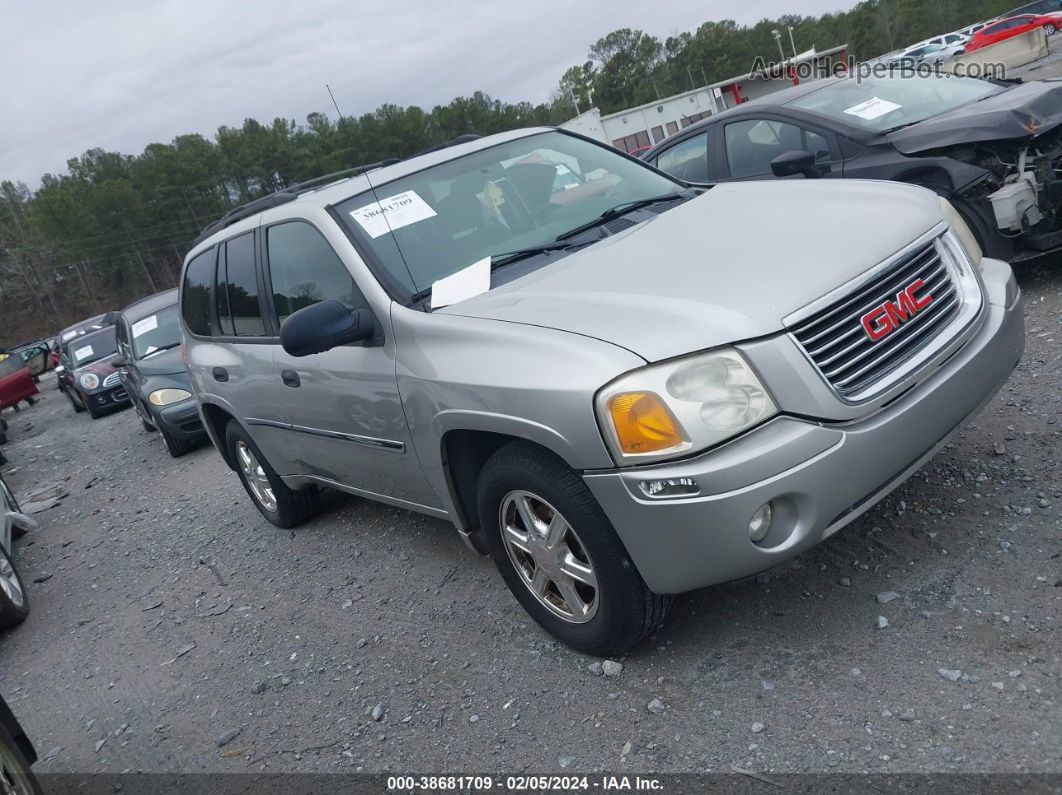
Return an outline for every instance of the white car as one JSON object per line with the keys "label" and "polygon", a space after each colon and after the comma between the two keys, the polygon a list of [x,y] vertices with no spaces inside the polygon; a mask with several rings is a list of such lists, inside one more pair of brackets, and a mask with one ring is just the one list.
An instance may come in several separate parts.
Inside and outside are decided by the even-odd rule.
{"label": "white car", "polygon": [[0,631],[21,623],[27,617],[29,610],[25,587],[19,574],[12,561],[12,540],[37,528],[37,522],[21,513],[18,503],[1,475],[0,477],[0,516],[2,520],[0,527]]}
{"label": "white car", "polygon": [[937,63],[947,60],[963,52],[969,40],[969,36],[958,31],[929,39],[912,46],[900,54],[899,59],[914,59],[918,62]]}

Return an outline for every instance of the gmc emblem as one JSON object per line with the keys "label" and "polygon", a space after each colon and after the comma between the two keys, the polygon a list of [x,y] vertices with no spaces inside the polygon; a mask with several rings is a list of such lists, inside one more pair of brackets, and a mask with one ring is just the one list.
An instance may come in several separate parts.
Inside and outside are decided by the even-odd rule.
{"label": "gmc emblem", "polygon": [[878,341],[887,335],[928,306],[933,300],[933,296],[929,295],[919,298],[915,293],[924,286],[923,280],[918,279],[899,292],[896,297],[896,301],[887,301],[869,311],[861,317],[861,324],[871,341]]}

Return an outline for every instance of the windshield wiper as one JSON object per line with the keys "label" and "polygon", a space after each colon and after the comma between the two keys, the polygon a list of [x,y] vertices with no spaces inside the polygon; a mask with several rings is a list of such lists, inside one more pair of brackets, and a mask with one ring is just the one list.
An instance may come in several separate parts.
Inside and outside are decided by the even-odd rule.
{"label": "windshield wiper", "polygon": [[147,358],[158,353],[178,347],[179,347],[180,343],[179,341],[174,343],[157,347],[149,352],[144,354],[141,358]]}
{"label": "windshield wiper", "polygon": [[492,270],[518,260],[532,256],[540,253],[571,248],[573,244],[566,242],[563,237],[558,237],[553,241],[507,252],[491,255],[491,266]]}
{"label": "windshield wiper", "polygon": [[556,240],[560,241],[569,239],[583,232],[606,223],[620,216],[638,209],[654,204],[684,198],[678,193],[671,193],[660,195],[621,203],[606,210],[597,217],[558,236]]}

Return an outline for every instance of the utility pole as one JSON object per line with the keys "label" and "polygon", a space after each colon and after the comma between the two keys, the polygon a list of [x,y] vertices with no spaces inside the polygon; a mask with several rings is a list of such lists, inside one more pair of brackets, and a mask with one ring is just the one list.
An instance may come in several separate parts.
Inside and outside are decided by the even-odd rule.
{"label": "utility pole", "polygon": [[793,35],[793,30],[792,26],[787,26],[792,50],[794,59],[795,60],[797,56],[797,52]]}
{"label": "utility pole", "polygon": [[692,74],[691,67],[687,64],[687,71],[691,84],[691,90],[694,90],[696,88]]}
{"label": "utility pole", "polygon": [[781,40],[781,32],[775,28],[771,33],[777,44],[782,62],[784,63],[786,59],[782,45]]}
{"label": "utility pole", "polygon": [[326,89],[330,97],[337,112],[339,119],[343,119],[343,115],[340,110],[334,96],[329,84],[325,83]]}

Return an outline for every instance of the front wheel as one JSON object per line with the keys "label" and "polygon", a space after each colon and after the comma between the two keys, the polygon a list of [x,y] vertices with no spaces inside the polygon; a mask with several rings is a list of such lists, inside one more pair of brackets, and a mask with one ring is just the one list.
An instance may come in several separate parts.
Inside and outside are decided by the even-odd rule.
{"label": "front wheel", "polygon": [[85,411],[85,406],[75,395],[73,391],[68,391],[64,390],[76,414]]}
{"label": "front wheel", "polygon": [[18,572],[5,549],[0,545],[0,630],[14,626],[24,621],[29,612],[29,606],[24,585]]}
{"label": "front wheel", "polygon": [[644,583],[602,509],[582,481],[561,460],[530,444],[515,442],[497,451],[485,465],[478,483],[478,511],[492,555],[507,586],[528,613],[551,634],[576,650],[597,655],[619,654],[638,643],[659,627],[671,605],[672,597],[653,593]]}
{"label": "front wheel", "polygon": [[315,513],[318,502],[318,493],[315,487],[298,491],[290,489],[270,465],[245,430],[234,421],[230,421],[226,429],[226,442],[231,460],[235,463],[241,482],[255,506],[270,523],[282,528],[292,528],[309,518]]}
{"label": "front wheel", "polygon": [[1045,35],[1050,36],[1054,35],[1057,31],[1057,27],[1051,24],[1047,24],[1043,26],[1043,28]]}
{"label": "front wheel", "polygon": [[177,438],[160,426],[159,431],[170,455],[174,458],[178,458],[184,455],[192,449],[193,445],[191,441]]}

